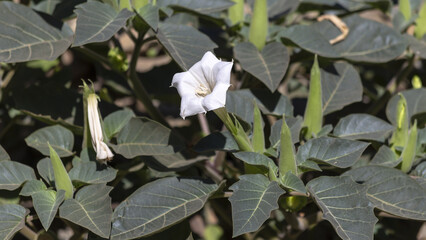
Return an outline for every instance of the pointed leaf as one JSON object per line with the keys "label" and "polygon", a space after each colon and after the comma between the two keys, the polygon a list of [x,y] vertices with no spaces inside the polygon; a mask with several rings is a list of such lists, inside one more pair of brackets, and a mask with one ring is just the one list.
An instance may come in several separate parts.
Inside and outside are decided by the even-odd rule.
{"label": "pointed leaf", "polygon": [[390,167],[396,167],[402,160],[402,158],[398,158],[393,150],[392,150],[388,147],[384,145],[382,146],[381,146],[376,154],[373,158],[370,163],[372,165],[378,165]]}
{"label": "pointed leaf", "polygon": [[183,70],[187,70],[194,64],[200,60],[206,51],[211,51],[218,46],[208,37],[191,26],[171,24],[169,23],[164,23],[159,26],[157,36],[158,40],[165,48],[171,56]]}
{"label": "pointed leaf", "polygon": [[125,110],[120,110],[112,113],[105,117],[103,127],[108,139],[110,139],[116,135],[130,120],[133,117],[135,117],[134,112],[129,109],[123,109]]}
{"label": "pointed leaf", "polygon": [[12,160],[10,158],[10,157],[3,147],[0,145],[0,161]]}
{"label": "pointed leaf", "polygon": [[328,220],[333,226],[340,237],[345,240],[350,240],[354,239],[361,240],[372,240],[374,233],[374,226],[378,219],[374,216],[373,208],[366,196],[366,187],[356,183],[348,177],[333,177],[323,176],[310,181],[307,185],[308,190],[312,195],[324,214],[324,218]]}
{"label": "pointed leaf", "polygon": [[135,14],[126,9],[124,9],[119,12],[115,11],[110,5],[99,2],[92,1],[78,5],[75,11],[77,15],[77,21],[75,37],[73,47],[96,42],[103,42],[108,40],[126,24],[126,21]]}
{"label": "pointed leaf", "polygon": [[57,191],[62,190],[66,191],[65,192],[65,199],[68,199],[73,197],[73,195],[74,189],[68,174],[64,166],[62,161],[59,157],[58,155],[53,148],[49,145],[50,153],[50,159],[52,164],[54,175],[55,186]]}
{"label": "pointed leaf", "polygon": [[[201,161],[209,160],[209,156],[205,156],[201,155],[195,157],[184,150],[178,153],[173,154],[169,155],[161,155],[153,156],[153,161],[146,161],[147,164],[151,167],[155,169],[167,171],[180,171],[184,170],[193,165]],[[155,167],[152,166],[155,165]]]}
{"label": "pointed leaf", "polygon": [[215,132],[203,138],[194,146],[194,150],[198,152],[206,152],[219,150],[222,151],[234,151],[239,150],[238,144],[236,142],[231,134],[232,133],[225,131],[227,132]]}
{"label": "pointed leaf", "polygon": [[280,184],[281,184],[285,187],[302,193],[306,193],[306,188],[302,180],[296,175],[289,171],[288,170],[280,179]]}
{"label": "pointed leaf", "polygon": [[414,159],[415,159],[417,143],[417,134],[418,136],[417,129],[417,120],[415,120],[413,125],[410,130],[410,134],[409,135],[406,143],[401,155],[402,160],[400,170],[406,173],[410,171],[412,167]]}
{"label": "pointed leaf", "polygon": [[[299,142],[300,131],[302,127],[303,119],[301,116],[293,117],[287,117],[287,115],[286,114],[285,120],[289,128],[290,128],[292,139],[293,144],[294,144]],[[280,135],[282,124],[282,119],[281,119],[277,121],[276,121],[272,127],[271,130],[271,134],[269,139],[272,147],[276,148],[279,146],[280,142]]]}
{"label": "pointed leaf", "polygon": [[157,0],[157,5],[161,7],[176,6],[197,12],[201,13],[206,14],[212,13],[224,10],[233,5],[233,3],[227,0],[217,0],[213,1],[207,0]]}
{"label": "pointed leaf", "polygon": [[23,164],[17,162],[11,161],[0,161],[0,189],[13,190],[18,188],[26,181],[36,179],[35,174],[32,168]]}
{"label": "pointed leaf", "polygon": [[341,138],[356,140],[362,139],[366,140],[370,140],[383,141],[386,136],[395,128],[388,123],[378,118],[371,115],[365,114],[351,114],[347,116],[340,119],[339,122],[334,129],[333,134]]}
{"label": "pointed leaf", "polygon": [[17,4],[7,1],[0,1],[0,62],[10,63],[17,62],[21,62],[33,60],[53,60],[66,51],[71,44],[73,33],[67,24],[60,22],[61,30],[49,24],[40,16],[31,9],[21,4]]}
{"label": "pointed leaf", "polygon": [[240,176],[240,180],[231,186],[230,189],[234,191],[229,200],[232,206],[233,232],[233,237],[235,237],[248,232],[253,232],[259,229],[264,222],[269,218],[272,211],[278,208],[277,202],[280,196],[286,192],[279,187],[278,183],[274,181],[269,181],[269,179],[262,175],[257,174],[255,175],[244,175]]}
{"label": "pointed leaf", "polygon": [[93,161],[87,162],[82,162],[84,161],[79,162],[73,161],[73,167],[68,173],[71,180],[83,183],[90,184],[106,183],[114,180],[117,174],[117,170],[112,168],[105,165],[101,165],[98,163]]}
{"label": "pointed leaf", "polygon": [[[408,117],[409,120],[416,114],[426,113],[426,104],[424,104],[426,101],[426,88],[421,88],[417,89],[413,89],[407,90],[400,92],[405,98],[407,103]],[[396,117],[397,105],[400,97],[398,95],[394,95],[389,101],[386,108],[386,115],[389,121],[395,126],[397,125]]]}
{"label": "pointed leaf", "polygon": [[358,73],[353,66],[347,63],[343,62],[336,62],[330,68],[321,69],[321,75],[322,83],[321,81],[322,91],[322,104],[323,114],[326,115],[335,111],[342,109],[343,107],[355,102],[362,101],[363,87]]}
{"label": "pointed leaf", "polygon": [[27,145],[37,150],[47,157],[50,154],[48,144],[49,142],[54,149],[55,149],[60,157],[65,157],[73,155],[72,151],[74,143],[74,137],[73,133],[69,130],[59,125],[55,125],[53,126],[45,127],[37,130],[30,135],[25,139]]}
{"label": "pointed leaf", "polygon": [[54,174],[52,163],[50,159],[50,158],[45,157],[47,158],[44,158],[37,163],[37,168],[38,172],[41,176],[50,186],[54,186],[55,179]]}
{"label": "pointed leaf", "polygon": [[325,81],[322,80],[318,62],[317,55],[315,55],[314,62],[311,68],[310,73],[309,91],[306,108],[305,109],[303,126],[306,127],[305,136],[306,139],[310,139],[313,135],[317,135],[321,129],[323,124],[323,111],[321,108],[323,104],[323,100],[322,85],[321,81]]}
{"label": "pointed leaf", "polygon": [[283,78],[286,72],[289,62],[289,56],[286,48],[283,44],[276,42],[270,43],[264,47],[260,53],[257,49],[253,44],[246,42],[244,43],[239,43],[234,49],[234,53],[235,57],[241,64],[242,68],[257,78],[261,81],[268,87],[271,92],[275,91]]}
{"label": "pointed leaf", "polygon": [[262,166],[263,170],[267,172],[269,168],[277,169],[277,167],[273,160],[262,154],[257,153],[253,152],[236,152],[238,153],[233,153],[234,156],[242,161],[251,165]]}
{"label": "pointed leaf", "polygon": [[13,204],[8,204],[4,205],[0,205],[0,214],[1,218],[0,225],[0,239],[8,240],[12,239],[12,238],[16,232],[17,232],[25,226],[25,217],[29,212],[28,210],[23,207],[19,205]]}
{"label": "pointed leaf", "polygon": [[426,191],[413,179],[399,170],[387,167],[379,166],[366,166],[351,170],[343,174],[346,176],[351,176],[355,181],[363,183],[367,188],[367,197],[374,205],[376,207],[382,210],[401,217],[426,221],[426,205],[424,204],[426,201]]}
{"label": "pointed leaf", "polygon": [[23,185],[22,189],[19,194],[19,195],[24,196],[30,196],[40,191],[47,190],[47,188],[45,184],[40,180],[29,180]]}
{"label": "pointed leaf", "polygon": [[48,230],[58,210],[60,204],[64,201],[65,195],[65,190],[59,190],[58,192],[51,190],[42,190],[32,194],[34,208],[43,226],[46,231]]}
{"label": "pointed leaf", "polygon": [[299,165],[309,159],[321,161],[334,166],[341,168],[346,168],[352,166],[359,158],[369,144],[364,142],[342,139],[326,137],[323,137],[310,140],[300,147],[297,154],[297,161]]}
{"label": "pointed leaf", "polygon": [[252,145],[255,152],[261,153],[265,152],[265,146],[264,131],[263,129],[264,125],[261,112],[260,111],[256,103],[254,105],[254,117],[253,115],[254,120],[253,124]]}
{"label": "pointed leaf", "polygon": [[158,26],[159,22],[159,9],[157,6],[150,4],[146,4],[146,5],[139,9],[138,8],[137,15],[137,16],[141,18],[145,23],[155,31],[157,31]]}
{"label": "pointed leaf", "polygon": [[169,129],[159,123],[147,118],[132,118],[129,122],[119,133],[117,137],[117,145],[110,144],[111,146],[116,153],[120,154],[129,159],[139,156],[150,155],[164,155],[176,153],[183,148],[183,142]]}
{"label": "pointed leaf", "polygon": [[[295,151],[290,129],[286,123],[286,121],[282,121],[282,125],[280,135],[280,148],[279,165],[279,171],[280,177],[281,177],[289,171],[294,174],[298,174],[297,169],[297,165],[295,157]],[[283,120],[285,118],[284,114],[283,116]]]}
{"label": "pointed leaf", "polygon": [[112,187],[101,184],[91,185],[85,187],[78,191],[74,199],[67,199],[60,207],[60,217],[68,220],[76,224],[86,228],[92,232],[104,238],[108,238],[111,230],[111,215],[112,217],[111,199],[108,194],[112,189]]}
{"label": "pointed leaf", "polygon": [[188,179],[172,177],[173,178],[165,178],[146,184],[140,188],[130,196],[115,209],[113,217],[113,225],[111,233],[111,240],[131,239],[144,236],[155,233],[174,224],[200,210],[211,195],[217,190],[218,186],[210,182],[193,179]]}

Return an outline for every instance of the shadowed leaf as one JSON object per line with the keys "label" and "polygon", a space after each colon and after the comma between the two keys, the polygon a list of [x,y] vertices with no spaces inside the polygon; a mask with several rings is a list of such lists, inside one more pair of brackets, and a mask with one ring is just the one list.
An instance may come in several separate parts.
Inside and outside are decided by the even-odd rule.
{"label": "shadowed leaf", "polygon": [[73,155],[72,151],[74,143],[74,137],[73,133],[69,130],[59,125],[54,125],[56,126],[52,126],[41,128],[34,132],[25,139],[27,145],[37,150],[47,157],[50,154],[48,144],[49,142],[54,150],[57,152],[60,157],[65,157]]}
{"label": "shadowed leaf", "polygon": [[26,181],[36,179],[36,177],[33,169],[30,167],[20,163],[12,161],[0,161],[0,189],[13,190],[18,188]]}
{"label": "shadowed leaf", "polygon": [[19,205],[13,204],[8,204],[4,205],[0,205],[0,215],[2,219],[2,221],[0,221],[0,239],[8,240],[12,238],[16,232],[17,232],[25,226],[25,217],[29,212],[28,210],[23,207]]}
{"label": "shadowed leaf", "polygon": [[36,192],[31,195],[33,200],[34,208],[43,226],[46,231],[48,230],[58,210],[59,206],[63,201],[65,197],[65,190],[59,190],[58,192],[51,190],[42,190],[37,192]]}

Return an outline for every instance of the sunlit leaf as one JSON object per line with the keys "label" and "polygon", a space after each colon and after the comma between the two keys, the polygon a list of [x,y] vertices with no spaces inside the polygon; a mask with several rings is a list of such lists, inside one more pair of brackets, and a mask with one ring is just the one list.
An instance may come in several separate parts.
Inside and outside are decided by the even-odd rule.
{"label": "sunlit leaf", "polygon": [[40,191],[47,190],[47,188],[43,181],[39,180],[28,180],[23,186],[19,194],[19,195],[26,196],[30,196]]}
{"label": "sunlit leaf", "polygon": [[269,179],[262,175],[257,174],[253,175],[244,175],[240,176],[240,180],[231,186],[229,190],[233,190],[233,193],[229,200],[232,206],[233,233],[233,237],[235,237],[248,232],[253,232],[259,229],[262,224],[269,218],[272,211],[278,208],[277,200],[285,191],[279,187],[278,183],[274,181],[269,181]]}
{"label": "sunlit leaf", "polygon": [[264,171],[268,172],[268,169],[271,168],[277,170],[277,167],[273,160],[262,154],[253,152],[236,152],[238,153],[233,153],[234,156],[242,161],[251,165],[255,165],[263,168]]}
{"label": "sunlit leaf", "polygon": [[65,157],[73,155],[72,151],[74,143],[74,137],[73,133],[69,130],[59,125],[54,125],[56,126],[51,126],[42,128],[34,132],[25,139],[27,145],[41,152],[44,156],[49,156],[50,152],[49,151],[48,142],[53,147],[60,157]]}
{"label": "sunlit leaf", "polygon": [[51,161],[54,174],[55,187],[57,191],[62,190],[66,191],[65,192],[65,199],[73,198],[74,188],[68,174],[62,161],[54,149],[49,145],[50,155],[50,159]]}
{"label": "sunlit leaf", "polygon": [[347,116],[340,119],[339,122],[334,129],[333,134],[341,138],[351,139],[356,140],[360,139],[369,140],[383,141],[386,136],[395,128],[388,123],[378,118],[371,115],[365,114],[351,114]]}
{"label": "sunlit leaf", "polygon": [[12,161],[0,161],[0,189],[13,190],[18,188],[25,182],[31,180],[36,179],[36,177],[33,169],[30,167],[20,163]]}
{"label": "sunlit leaf", "polygon": [[294,174],[290,171],[288,171],[281,177],[280,178],[280,183],[285,187],[299,192],[304,193],[306,192],[306,188],[303,182],[298,176]]}
{"label": "sunlit leaf", "polygon": [[45,230],[48,230],[58,210],[59,206],[63,201],[65,197],[65,190],[59,190],[58,192],[51,190],[42,190],[30,195],[32,196],[34,208]]}
{"label": "sunlit leaf", "polygon": [[218,186],[211,182],[194,179],[177,178],[173,177],[160,179],[145,185],[140,188],[119,205],[114,212],[112,224],[111,240],[130,239],[140,237],[155,233],[178,222],[196,212],[200,210],[209,197],[217,190]]}
{"label": "sunlit leaf", "polygon": [[25,217],[29,212],[28,210],[21,206],[16,204],[8,204],[4,205],[0,205],[0,214],[1,218],[0,225],[0,239],[8,240],[12,238],[16,232],[17,232],[25,226]]}
{"label": "sunlit leaf", "polygon": [[112,189],[112,187],[101,184],[91,185],[85,187],[78,191],[74,199],[67,199],[60,207],[60,217],[68,220],[87,229],[96,234],[104,238],[108,238],[111,230],[111,215],[112,217],[111,199],[108,194]]}
{"label": "sunlit leaf", "polygon": [[52,60],[56,58],[67,50],[71,43],[73,35],[72,31],[67,24],[59,23],[60,29],[49,24],[40,16],[31,9],[23,5],[7,1],[0,1],[0,62],[20,62],[43,59],[44,60]]}
{"label": "sunlit leaf", "polygon": [[128,19],[135,14],[126,9],[124,9],[119,12],[115,11],[110,5],[101,3],[102,2],[90,1],[77,6],[75,12],[77,15],[77,19],[76,32],[73,46],[80,46],[88,43],[99,42],[103,42],[109,39],[126,24],[127,19]]}
{"label": "sunlit leaf", "polygon": [[115,179],[117,172],[117,170],[111,167],[105,165],[101,165],[98,163],[93,161],[85,162],[82,161],[80,162],[73,161],[73,167],[68,173],[71,180],[83,183],[90,184],[106,183],[111,181]]}
{"label": "sunlit leaf", "polygon": [[356,183],[348,177],[334,177],[322,176],[311,181],[307,184],[307,188],[314,198],[316,202],[320,207],[324,214],[324,218],[328,220],[333,226],[340,237],[346,240],[354,239],[365,240],[373,240],[374,231],[374,226],[378,219],[374,216],[373,208],[366,196],[366,187]]}
{"label": "sunlit leaf", "polygon": [[135,116],[133,112],[134,111],[132,111],[128,109],[123,109],[125,110],[120,110],[112,113],[105,117],[103,126],[106,134],[109,139],[110,139],[114,136],[129,122],[131,118]]}
{"label": "sunlit leaf", "polygon": [[351,170],[343,174],[346,176],[351,176],[355,181],[360,182],[366,185],[368,199],[373,203],[375,207],[392,214],[406,218],[421,220],[426,221],[426,215],[426,192],[415,180],[401,171],[396,169],[382,166],[366,166]]}

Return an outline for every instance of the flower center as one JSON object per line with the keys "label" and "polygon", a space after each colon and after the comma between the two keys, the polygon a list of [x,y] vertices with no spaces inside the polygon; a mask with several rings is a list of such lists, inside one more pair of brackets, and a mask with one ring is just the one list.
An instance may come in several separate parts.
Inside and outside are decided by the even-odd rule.
{"label": "flower center", "polygon": [[210,89],[202,84],[200,84],[200,85],[195,91],[196,96],[200,97],[204,97],[211,93]]}

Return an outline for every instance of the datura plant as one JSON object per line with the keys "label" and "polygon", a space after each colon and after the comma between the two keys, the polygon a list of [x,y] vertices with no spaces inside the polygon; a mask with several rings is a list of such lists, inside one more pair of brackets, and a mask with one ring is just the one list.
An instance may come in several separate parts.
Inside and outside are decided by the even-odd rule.
{"label": "datura plant", "polygon": [[0,239],[11,240],[71,239],[76,240],[109,239],[116,240],[139,239],[275,240],[338,239],[353,240],[426,239],[426,217],[426,0],[370,0],[366,1],[332,0],[111,0],[81,1],[18,0],[0,2]]}

